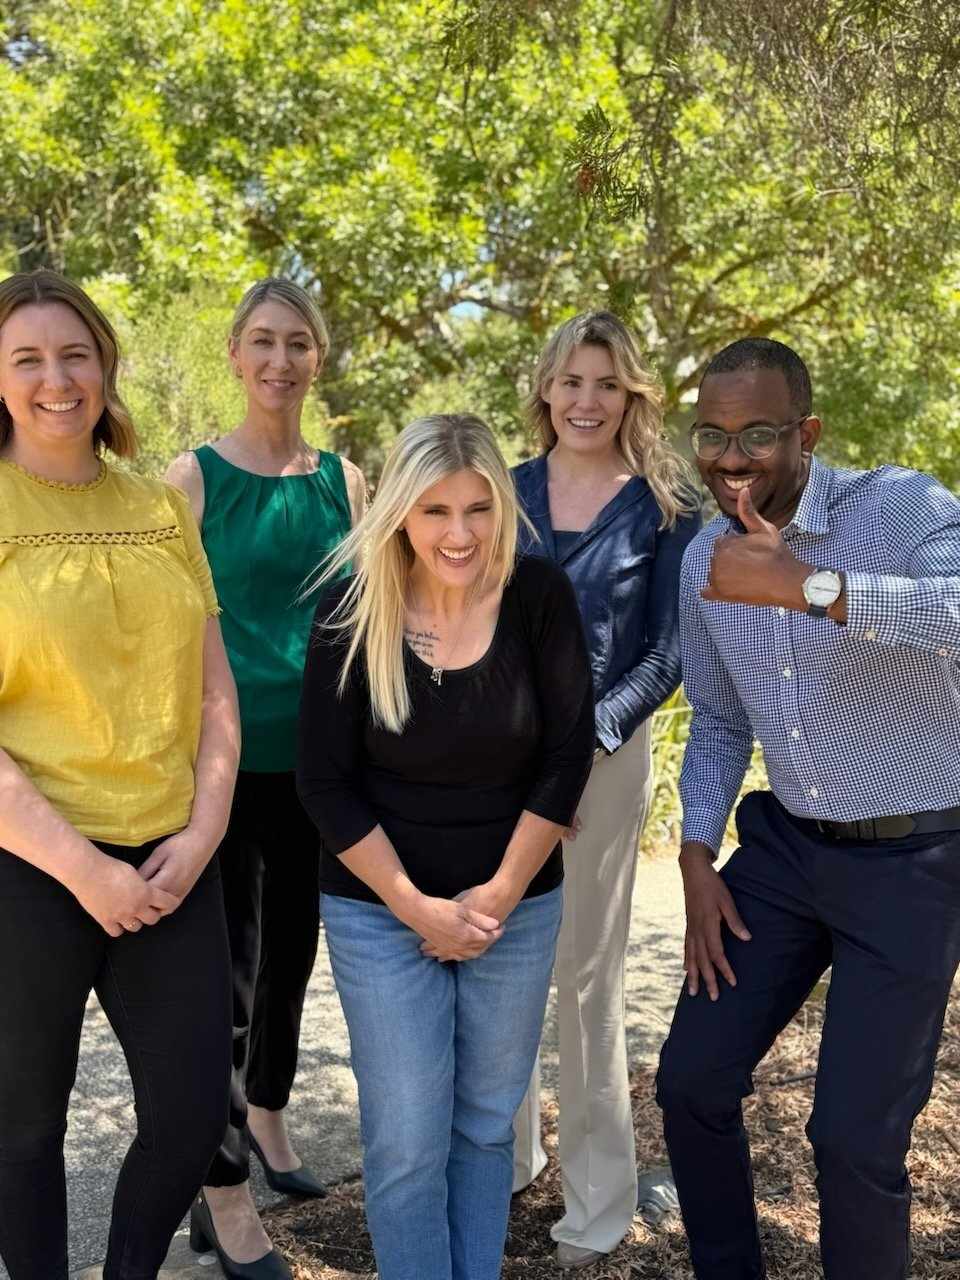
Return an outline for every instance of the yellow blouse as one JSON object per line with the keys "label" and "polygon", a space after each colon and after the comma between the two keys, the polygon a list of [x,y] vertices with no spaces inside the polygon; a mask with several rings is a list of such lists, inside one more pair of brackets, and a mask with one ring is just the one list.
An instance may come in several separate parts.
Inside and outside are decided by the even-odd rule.
{"label": "yellow blouse", "polygon": [[91,839],[132,847],[182,828],[190,820],[201,715],[203,645],[207,616],[219,612],[206,557],[185,495],[169,485],[102,465],[99,477],[89,484],[75,485],[44,480],[0,458],[0,745],[64,817]]}

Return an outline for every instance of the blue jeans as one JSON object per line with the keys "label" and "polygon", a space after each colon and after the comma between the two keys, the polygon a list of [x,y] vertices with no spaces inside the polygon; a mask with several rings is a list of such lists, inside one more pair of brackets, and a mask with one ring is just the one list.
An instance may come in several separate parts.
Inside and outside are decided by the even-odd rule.
{"label": "blue jeans", "polygon": [[352,1066],[358,1082],[363,1145],[366,1212],[381,1280],[496,1280],[500,1275],[512,1186],[513,1118],[527,1088],[540,1037],[562,907],[561,888],[521,902],[507,920],[503,937],[476,961],[441,963],[420,954],[421,938],[396,919],[387,907],[324,894],[322,909],[332,968],[350,1034]]}

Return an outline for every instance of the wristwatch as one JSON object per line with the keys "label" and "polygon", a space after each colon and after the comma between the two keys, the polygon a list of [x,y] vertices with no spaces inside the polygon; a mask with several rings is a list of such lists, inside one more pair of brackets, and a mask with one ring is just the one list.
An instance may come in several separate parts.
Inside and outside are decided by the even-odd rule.
{"label": "wristwatch", "polygon": [[837,601],[843,590],[844,583],[842,574],[831,569],[818,568],[805,579],[802,585],[802,591],[808,607],[806,612],[815,617],[827,617],[829,608]]}

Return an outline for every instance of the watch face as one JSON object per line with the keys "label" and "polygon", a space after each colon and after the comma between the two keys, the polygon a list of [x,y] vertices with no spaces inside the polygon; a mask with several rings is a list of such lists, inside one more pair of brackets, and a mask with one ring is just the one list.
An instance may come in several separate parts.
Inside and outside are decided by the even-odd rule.
{"label": "watch face", "polygon": [[817,606],[828,607],[836,601],[840,594],[842,586],[841,579],[836,572],[828,570],[822,570],[811,574],[803,583],[803,593],[808,603]]}

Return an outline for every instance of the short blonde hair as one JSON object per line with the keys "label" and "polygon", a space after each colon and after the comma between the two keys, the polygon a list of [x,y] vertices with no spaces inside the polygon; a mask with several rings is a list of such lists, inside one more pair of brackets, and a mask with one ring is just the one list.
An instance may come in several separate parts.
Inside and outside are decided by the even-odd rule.
{"label": "short blonde hair", "polygon": [[274,300],[285,304],[298,314],[310,332],[318,351],[318,371],[323,368],[329,351],[330,343],[327,327],[319,306],[306,290],[294,282],[282,277],[267,277],[252,285],[243,296],[234,313],[230,335],[231,346],[237,344],[255,309],[264,302]]}
{"label": "short blonde hair", "polygon": [[[132,458],[137,454],[138,444],[132,420],[118,392],[116,382],[120,359],[119,343],[115,332],[105,316],[83,290],[59,273],[46,269],[17,273],[0,282],[0,328],[14,311],[25,305],[44,305],[59,303],[69,306],[80,318],[91,332],[100,355],[103,372],[104,409],[94,429],[93,440],[95,450],[108,449],[120,458]],[[6,444],[13,431],[13,421],[6,404],[0,404],[0,447]]]}
{"label": "short blonde hair", "polygon": [[662,514],[661,528],[673,527],[679,514],[691,513],[698,508],[697,487],[690,467],[663,436],[663,391],[661,383],[643,362],[635,335],[610,311],[594,311],[579,314],[559,327],[549,340],[537,361],[531,391],[524,406],[526,419],[546,453],[558,442],[551,420],[550,407],[545,398],[554,379],[561,374],[576,347],[583,345],[603,346],[609,353],[618,379],[629,394],[618,436],[618,447],[630,471],[647,479]]}
{"label": "short blonde hair", "polygon": [[510,472],[490,429],[479,417],[463,414],[437,414],[415,420],[400,432],[387,458],[375,496],[364,518],[322,565],[307,591],[314,591],[354,563],[360,565],[330,625],[350,636],[338,688],[344,689],[354,660],[363,651],[374,721],[399,734],[409,719],[411,706],[404,665],[403,632],[409,577],[416,555],[401,525],[424,491],[458,471],[469,469],[485,479],[491,488],[494,514],[494,536],[478,588],[505,587],[514,569],[520,513]]}

